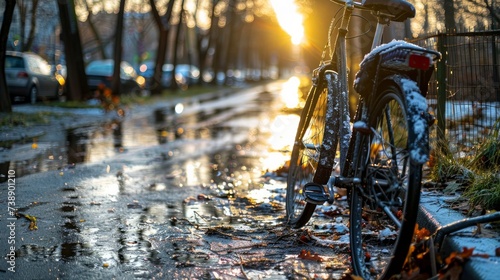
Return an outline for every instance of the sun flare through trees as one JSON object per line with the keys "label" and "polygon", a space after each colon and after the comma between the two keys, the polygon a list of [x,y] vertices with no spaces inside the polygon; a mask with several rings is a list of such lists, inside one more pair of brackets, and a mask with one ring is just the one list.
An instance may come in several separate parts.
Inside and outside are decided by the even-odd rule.
{"label": "sun flare through trees", "polygon": [[282,28],[291,36],[291,40],[294,45],[298,45],[302,42],[304,38],[304,34],[303,17],[298,11],[297,5],[294,0],[269,0],[276,14],[279,23]]}

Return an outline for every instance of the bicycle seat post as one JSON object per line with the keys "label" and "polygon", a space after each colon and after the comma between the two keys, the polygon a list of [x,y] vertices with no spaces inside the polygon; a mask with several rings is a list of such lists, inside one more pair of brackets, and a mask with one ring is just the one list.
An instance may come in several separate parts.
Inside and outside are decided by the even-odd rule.
{"label": "bicycle seat post", "polygon": [[376,15],[378,20],[377,21],[376,29],[375,32],[372,43],[371,50],[375,49],[375,48],[381,44],[382,40],[383,33],[386,25],[387,27],[390,23],[390,19],[388,16],[378,13]]}

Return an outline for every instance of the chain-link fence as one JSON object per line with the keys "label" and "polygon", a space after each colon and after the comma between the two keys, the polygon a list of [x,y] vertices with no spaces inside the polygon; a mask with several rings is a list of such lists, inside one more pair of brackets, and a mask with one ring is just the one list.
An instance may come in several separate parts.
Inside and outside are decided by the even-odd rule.
{"label": "chain-link fence", "polygon": [[438,66],[430,85],[428,97],[430,108],[435,115],[438,122],[434,132],[435,140],[434,144],[445,144],[447,149],[457,156],[462,157],[473,155],[478,145],[482,143],[490,133],[492,128],[500,117],[499,109],[500,105],[500,30],[493,31],[469,32],[446,34],[442,33],[415,39],[411,42],[427,48],[436,50],[442,53],[443,57]]}

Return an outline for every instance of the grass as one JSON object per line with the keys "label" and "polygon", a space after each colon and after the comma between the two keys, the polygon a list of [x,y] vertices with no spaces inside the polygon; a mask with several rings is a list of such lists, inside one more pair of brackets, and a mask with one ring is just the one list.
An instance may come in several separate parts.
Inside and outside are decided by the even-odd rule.
{"label": "grass", "polygon": [[477,151],[472,157],[459,159],[455,158],[453,154],[447,150],[439,152],[436,156],[439,159],[431,170],[430,179],[439,183],[451,182],[450,185],[455,186],[460,185],[463,197],[469,200],[470,211],[476,207],[480,207],[485,210],[500,210],[500,140],[499,136],[500,132],[500,120],[494,124],[490,133],[483,143],[476,146]]}
{"label": "grass", "polygon": [[39,112],[27,114],[28,113],[11,112],[13,113],[4,113],[0,114],[0,127],[12,127],[21,126],[28,127],[33,125],[42,124],[47,124],[50,122],[50,118],[59,115],[51,112]]}
{"label": "grass", "polygon": [[491,172],[487,171],[476,175],[473,184],[467,187],[463,195],[470,200],[470,207],[480,206],[484,209],[489,210],[500,210],[500,178],[498,172]]}

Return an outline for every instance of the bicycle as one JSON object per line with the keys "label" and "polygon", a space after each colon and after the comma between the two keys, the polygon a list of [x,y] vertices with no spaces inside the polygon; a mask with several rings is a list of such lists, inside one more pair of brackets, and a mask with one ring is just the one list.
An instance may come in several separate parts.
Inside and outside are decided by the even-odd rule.
{"label": "bicycle", "polygon": [[[288,225],[295,228],[303,227],[310,219],[317,205],[334,202],[334,188],[347,188],[349,203],[349,222],[351,253],[353,273],[367,279],[373,278],[384,279],[400,272],[412,241],[419,205],[423,164],[429,160],[429,141],[428,130],[434,119],[427,109],[426,97],[428,83],[436,61],[440,59],[440,53],[422,48],[403,41],[394,41],[381,45],[383,29],[392,21],[402,22],[415,16],[415,8],[405,0],[366,0],[361,3],[350,0],[330,0],[342,6],[340,19],[333,18],[329,30],[328,38],[319,67],[313,71],[312,82],[300,119],[291,156],[286,191],[286,215]],[[351,121],[350,116],[346,41],[350,19],[354,9],[368,10],[378,18],[371,49],[362,61],[354,83],[354,89],[359,95],[357,107]],[[338,31],[332,44],[332,31],[335,27]],[[337,148],[340,153],[336,163]],[[329,59],[325,58],[328,49]]]}

